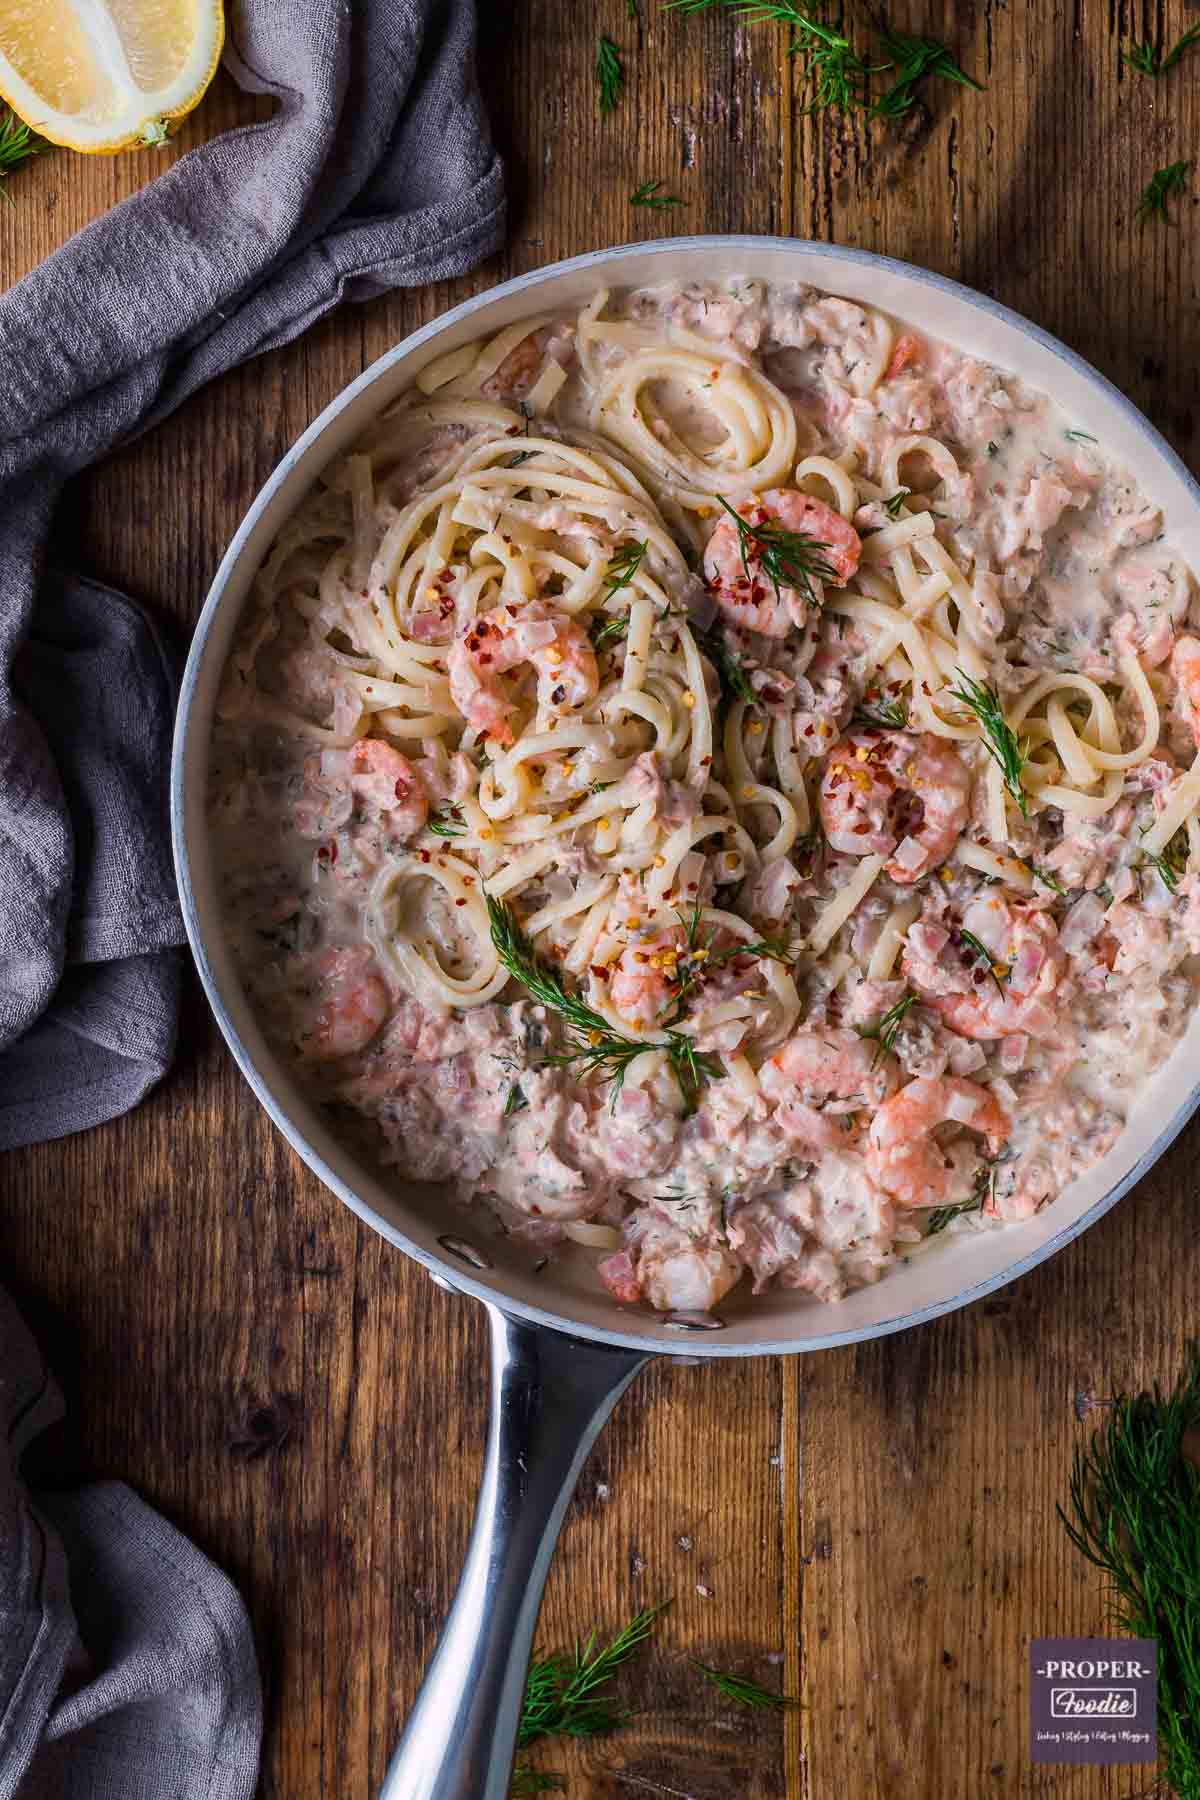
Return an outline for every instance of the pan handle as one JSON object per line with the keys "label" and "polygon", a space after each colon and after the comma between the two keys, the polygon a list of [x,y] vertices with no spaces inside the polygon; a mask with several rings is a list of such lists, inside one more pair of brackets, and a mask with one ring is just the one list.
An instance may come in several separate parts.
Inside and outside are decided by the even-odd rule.
{"label": "pan handle", "polygon": [[649,1358],[648,1354],[527,1324],[485,1301],[491,1332],[491,1410],[482,1482],[468,1553],[455,1600],[381,1790],[381,1800],[506,1800],[530,1650],[545,1581],[566,1509],[587,1453],[622,1393]]}

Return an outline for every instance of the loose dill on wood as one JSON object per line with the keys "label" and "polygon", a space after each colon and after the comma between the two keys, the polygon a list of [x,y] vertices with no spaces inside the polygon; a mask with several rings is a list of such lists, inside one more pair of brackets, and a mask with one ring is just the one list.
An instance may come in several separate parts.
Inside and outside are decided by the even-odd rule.
{"label": "loose dill on wood", "polygon": [[573,1655],[559,1652],[530,1664],[517,1738],[521,1749],[546,1736],[590,1737],[608,1733],[627,1721],[631,1714],[616,1704],[609,1687],[614,1676],[650,1636],[656,1620],[666,1610],[666,1604],[642,1609],[607,1645],[598,1646],[598,1634],[594,1630],[585,1641],[577,1641]]}
{"label": "loose dill on wood", "polygon": [[1200,1795],[1200,1464],[1196,1445],[1200,1426],[1200,1353],[1193,1352],[1188,1369],[1172,1393],[1152,1392],[1117,1398],[1104,1424],[1074,1457],[1067,1510],[1057,1509],[1072,1543],[1106,1577],[1113,1622],[1122,1632],[1158,1641],[1158,1743],[1166,1780],[1182,1800]]}

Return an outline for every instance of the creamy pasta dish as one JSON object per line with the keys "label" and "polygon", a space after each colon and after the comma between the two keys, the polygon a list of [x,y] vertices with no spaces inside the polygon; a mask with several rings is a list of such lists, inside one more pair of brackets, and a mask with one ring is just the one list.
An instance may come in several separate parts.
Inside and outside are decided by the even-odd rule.
{"label": "creamy pasta dish", "polygon": [[463,1201],[546,1259],[568,1240],[588,1247],[612,1296],[695,1320],[730,1294],[782,1285],[831,1302],[933,1240],[1029,1218],[1114,1145],[1128,1107],[1185,1029],[1200,969],[1200,636],[1192,636],[1193,582],[1152,505],[1095,440],[1019,380],[855,302],[748,281],[596,294],[579,314],[534,316],[441,356],[324,477],[269,554],[224,678],[209,787],[226,925],[242,978],[266,1033],[343,1136],[387,1166]]}

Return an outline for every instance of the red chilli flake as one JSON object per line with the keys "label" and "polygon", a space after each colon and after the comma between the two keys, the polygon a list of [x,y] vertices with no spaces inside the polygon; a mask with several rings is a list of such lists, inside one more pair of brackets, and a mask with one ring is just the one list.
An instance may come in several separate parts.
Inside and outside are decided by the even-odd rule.
{"label": "red chilli flake", "polygon": [[455,906],[462,907],[467,904],[467,900],[462,897],[455,898]]}

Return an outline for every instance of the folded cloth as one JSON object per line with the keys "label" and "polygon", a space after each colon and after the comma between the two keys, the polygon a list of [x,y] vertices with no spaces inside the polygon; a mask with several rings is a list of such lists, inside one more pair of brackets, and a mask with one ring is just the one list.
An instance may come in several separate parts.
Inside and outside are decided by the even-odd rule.
{"label": "folded cloth", "polygon": [[294,337],[337,302],[462,274],[498,245],[503,227],[503,183],[476,92],[473,0],[242,0],[232,19],[228,62],[241,86],[278,97],[274,117],[198,148],[0,297],[0,1148],[69,1133],[124,1111],[166,1070],[175,1040],[182,927],[165,845],[166,750],[172,698],[163,653],[148,619],[94,583],[41,575],[55,508],[66,478],[162,418],[213,375]]}
{"label": "folded cloth", "polygon": [[[203,145],[0,297],[0,1148],[69,1133],[130,1106],[167,1067],[175,1038],[181,926],[165,840],[166,754],[172,699],[170,660],[145,614],[97,584],[44,569],[55,509],[67,478],[162,418],[210,377],[295,336],[338,302],[465,273],[500,242],[504,191],[475,88],[473,0],[240,0],[228,60],[241,85],[278,97],[271,120]],[[17,1476],[21,1452],[60,1412],[59,1398],[11,1305],[0,1291],[0,1800],[239,1800],[254,1793],[261,1709],[252,1642],[242,1603],[219,1571],[127,1490],[111,1483],[31,1499]]]}
{"label": "folded cloth", "polygon": [[71,1492],[28,1494],[19,1479],[18,1462],[35,1438],[62,1415],[62,1399],[11,1301],[0,1290],[0,1800],[222,1800],[250,1800],[255,1791],[261,1730],[261,1693],[249,1621],[237,1592],[216,1566],[120,1483],[103,1482]]}

